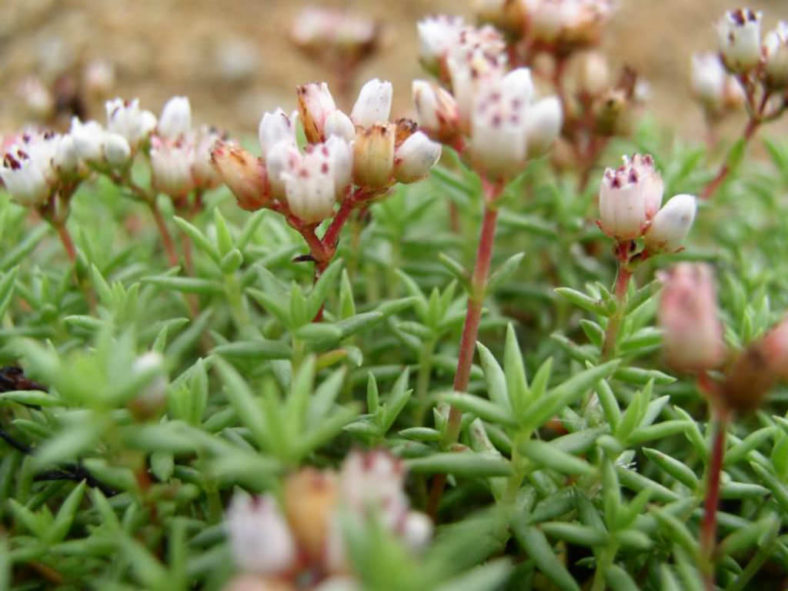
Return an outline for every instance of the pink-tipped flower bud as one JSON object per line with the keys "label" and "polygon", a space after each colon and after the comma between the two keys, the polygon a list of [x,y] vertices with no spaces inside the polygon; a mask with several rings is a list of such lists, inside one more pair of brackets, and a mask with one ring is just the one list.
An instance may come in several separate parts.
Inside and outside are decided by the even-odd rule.
{"label": "pink-tipped flower bud", "polygon": [[214,143],[211,152],[211,162],[221,179],[236,197],[239,207],[248,211],[255,211],[265,206],[270,200],[266,177],[266,170],[261,160],[242,148],[219,140]]}
{"label": "pink-tipped flower bud", "polygon": [[181,198],[194,188],[194,184],[191,170],[194,157],[194,146],[184,138],[174,141],[163,139],[154,135],[151,140],[150,156],[152,175],[152,183],[156,190],[174,198]]}
{"label": "pink-tipped flower bud", "polygon": [[390,183],[394,166],[396,124],[376,124],[369,127],[360,129],[354,142],[353,172],[354,180],[357,185],[374,189],[384,188]]}
{"label": "pink-tipped flower bud", "polygon": [[391,109],[393,89],[391,83],[387,81],[382,81],[376,78],[368,81],[364,84],[354,105],[350,116],[351,120],[358,126],[367,127],[377,123],[383,123],[388,122]]}
{"label": "pink-tipped flower bud", "polygon": [[284,574],[293,567],[297,558],[297,549],[295,541],[282,512],[273,496],[251,497],[245,494],[235,494],[227,511],[226,522],[233,558],[240,569],[248,573],[267,574]]}
{"label": "pink-tipped flower bud", "polygon": [[673,197],[658,211],[644,236],[647,250],[653,253],[666,252],[675,252],[680,249],[694,221],[697,207],[697,202],[694,196],[686,194],[681,194]]}
{"label": "pink-tipped flower bud", "polygon": [[719,319],[713,273],[710,266],[703,264],[681,263],[662,275],[663,288],[658,311],[659,324],[664,334],[664,352],[668,365],[680,371],[706,371],[718,367],[723,361],[725,354],[722,325]]}
{"label": "pink-tipped flower bud", "polygon": [[311,83],[297,87],[298,110],[307,140],[311,143],[319,143],[325,140],[325,124],[328,116],[337,109],[335,102],[326,83]]}
{"label": "pink-tipped flower bud", "polygon": [[563,122],[563,112],[560,100],[554,96],[550,96],[537,101],[529,107],[526,117],[526,131],[527,149],[529,158],[543,155],[551,146],[560,134]]}
{"label": "pink-tipped flower bud", "polygon": [[0,176],[7,191],[16,202],[25,207],[35,207],[45,204],[49,198],[51,189],[41,164],[34,159],[21,147],[15,146],[4,155],[0,172]]}
{"label": "pink-tipped flower bud", "polygon": [[741,73],[749,71],[758,65],[761,59],[761,13],[746,9],[738,9],[727,12],[717,23],[718,45],[725,66],[734,73]]}
{"label": "pink-tipped flower bud", "polygon": [[630,159],[624,156],[622,166],[615,170],[607,168],[603,176],[599,197],[600,225],[604,233],[619,241],[636,239],[642,235],[659,209],[662,201],[664,186],[661,176],[655,168],[653,158],[649,155],[636,154]]}
{"label": "pink-tipped flower bud", "polygon": [[106,102],[107,122],[107,131],[121,135],[126,139],[131,148],[135,150],[150,134],[156,128],[156,116],[149,111],[139,109],[139,99],[128,101],[117,98]]}
{"label": "pink-tipped flower bud", "polygon": [[342,111],[337,109],[329,115],[326,119],[324,131],[326,137],[337,136],[349,142],[355,138],[355,126],[352,120]]}
{"label": "pink-tipped flower bud", "polygon": [[160,117],[158,123],[157,131],[160,136],[171,139],[176,139],[189,133],[191,129],[191,107],[188,97],[177,96],[168,100],[164,106]]}
{"label": "pink-tipped flower bud", "polygon": [[774,30],[770,31],[765,37],[763,47],[763,52],[765,63],[765,70],[768,83],[774,88],[784,88],[788,83],[788,22],[781,21]]}
{"label": "pink-tipped flower bud", "polygon": [[[288,207],[293,214],[306,224],[318,224],[333,214],[337,191],[336,176],[338,172],[346,179],[346,171],[337,171],[336,167],[335,154],[326,144],[313,144],[308,151],[301,155],[300,161],[292,168],[282,173]],[[343,141],[336,137],[336,141]]]}
{"label": "pink-tipped flower bud", "polygon": [[469,146],[471,157],[476,166],[491,180],[503,180],[514,177],[522,170],[527,156],[527,120],[528,102],[532,88],[529,72],[523,68],[511,72],[503,78],[492,79],[477,92],[471,117],[470,141]]}
{"label": "pink-tipped flower bud", "polygon": [[454,98],[449,92],[426,81],[420,80],[415,80],[412,85],[412,93],[419,126],[432,137],[442,142],[451,143],[459,132],[459,112],[457,104]]}
{"label": "pink-tipped flower bud", "polygon": [[301,155],[296,146],[288,141],[283,141],[274,145],[265,155],[265,167],[271,194],[273,198],[280,199],[285,198],[285,181],[283,175],[297,166],[301,160]]}
{"label": "pink-tipped flower bud", "polygon": [[131,149],[128,142],[125,137],[117,133],[107,133],[104,146],[104,153],[105,159],[110,166],[117,168],[124,167],[130,162],[131,156]]}
{"label": "pink-tipped flower bud", "polygon": [[416,132],[408,137],[396,150],[395,157],[394,175],[396,180],[403,183],[411,183],[426,177],[431,169],[440,159],[441,151],[441,145],[432,141],[422,132]]}
{"label": "pink-tipped flower bud", "polygon": [[260,122],[258,129],[258,136],[262,151],[264,157],[271,148],[278,143],[284,141],[296,146],[295,128],[289,116],[281,109],[275,110],[277,111],[265,113]]}

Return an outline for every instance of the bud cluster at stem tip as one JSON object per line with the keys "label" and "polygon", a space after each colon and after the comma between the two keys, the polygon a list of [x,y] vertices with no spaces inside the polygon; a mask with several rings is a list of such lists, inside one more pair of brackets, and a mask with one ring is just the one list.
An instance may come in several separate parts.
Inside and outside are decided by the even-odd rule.
{"label": "bud cluster at stem tip", "polygon": [[665,206],[660,208],[663,199],[664,183],[656,167],[652,156],[636,154],[632,158],[624,157],[622,165],[616,169],[608,168],[604,173],[599,194],[600,226],[604,233],[620,242],[637,239],[643,237],[648,251],[652,253],[663,252],[674,252],[680,248],[693,223],[697,206],[695,197],[688,195],[678,195],[669,200]]}

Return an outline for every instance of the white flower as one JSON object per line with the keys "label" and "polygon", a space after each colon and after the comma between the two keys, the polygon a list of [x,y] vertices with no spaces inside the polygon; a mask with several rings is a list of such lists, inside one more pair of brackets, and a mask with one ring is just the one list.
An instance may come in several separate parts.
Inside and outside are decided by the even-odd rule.
{"label": "white flower", "polygon": [[194,157],[194,148],[192,143],[183,139],[172,141],[153,136],[151,140],[151,146],[150,155],[153,186],[159,191],[173,197],[181,197],[193,189],[194,185],[191,170]]}
{"label": "white flower", "polygon": [[759,64],[761,57],[761,13],[746,9],[727,11],[717,24],[718,44],[725,64],[728,69],[737,73],[747,72]]}
{"label": "white flower", "polygon": [[617,240],[630,240],[641,236],[659,209],[662,201],[664,185],[660,175],[655,168],[653,158],[649,155],[636,154],[631,160],[624,156],[623,165],[616,169],[607,168],[603,176],[599,197],[600,225],[604,233]]}
{"label": "white flower", "polygon": [[7,191],[16,202],[27,207],[33,207],[45,204],[49,197],[51,189],[39,162],[32,159],[29,154],[20,147],[14,146],[4,155],[0,171],[0,175]]}
{"label": "white flower", "polygon": [[251,497],[245,494],[235,494],[227,511],[226,522],[233,557],[237,565],[245,572],[263,574],[275,574],[284,572],[291,568],[297,557],[296,544],[287,523],[274,498],[270,495],[259,497]]}
{"label": "white flower", "polygon": [[164,106],[158,124],[157,131],[160,136],[174,140],[181,136],[188,134],[191,129],[191,107],[188,97],[177,96],[168,100]]}
{"label": "white flower", "polygon": [[354,451],[347,456],[342,466],[339,479],[340,498],[347,508],[362,515],[371,512],[377,513],[382,523],[393,531],[402,523],[409,509],[409,501],[403,490],[405,474],[405,469],[401,460],[387,451],[379,450],[367,452]]}
{"label": "white flower", "polygon": [[391,109],[393,88],[390,82],[377,79],[372,79],[364,84],[354,105],[350,116],[351,120],[358,126],[368,127],[376,123],[382,123],[388,121]]}
{"label": "white flower", "polygon": [[680,248],[692,225],[696,214],[697,205],[695,196],[685,194],[673,196],[659,211],[655,216],[644,236],[647,249],[652,252],[675,252]]}
{"label": "white flower", "polygon": [[152,112],[140,109],[138,99],[127,101],[117,98],[106,102],[107,122],[107,131],[122,135],[133,150],[156,128],[156,117]]}
{"label": "white flower", "polygon": [[332,163],[332,174],[334,179],[335,193],[337,199],[342,200],[345,194],[352,181],[353,163],[353,152],[349,143],[344,139],[338,136],[330,136],[325,143],[325,148],[328,152]]}
{"label": "white flower", "polygon": [[544,154],[557,138],[561,130],[563,122],[563,114],[561,102],[557,97],[551,96],[539,100],[530,105],[526,117],[526,135],[528,156],[532,157]]}
{"label": "white flower", "polygon": [[[331,147],[327,144],[315,144],[310,146],[304,154],[300,154],[293,165],[289,166],[281,175],[285,185],[285,194],[289,208],[293,214],[307,224],[317,224],[333,214],[339,180],[347,178],[346,163],[340,162],[339,147],[335,144]],[[344,142],[335,136],[336,142]]]}
{"label": "white flower", "polygon": [[416,132],[409,137],[395,150],[394,175],[397,181],[405,183],[411,183],[427,176],[430,170],[440,159],[441,151],[441,145],[432,141],[422,132]]}
{"label": "white flower", "polygon": [[337,109],[335,102],[326,83],[311,83],[297,87],[297,93],[299,113],[307,140],[311,143],[318,143],[325,140],[325,134],[324,129],[328,116]]}
{"label": "white flower", "polygon": [[99,123],[95,121],[81,122],[77,117],[73,117],[71,123],[70,134],[73,140],[76,151],[80,158],[88,162],[96,162],[101,160],[104,155],[104,146],[106,139],[106,132]]}
{"label": "white flower", "polygon": [[295,130],[293,123],[288,115],[281,109],[275,110],[277,111],[264,113],[258,128],[258,136],[262,151],[264,157],[271,148],[276,144],[283,141],[289,142],[294,146],[296,145]]}
{"label": "white flower", "polygon": [[106,136],[104,148],[105,159],[112,167],[121,167],[128,163],[131,156],[131,149],[129,143],[124,136],[117,133],[107,133]]}
{"label": "white flower", "polygon": [[774,86],[781,88],[788,84],[788,22],[781,21],[774,30],[770,31],[765,37],[763,46],[763,50],[765,62],[765,69],[769,83]]}

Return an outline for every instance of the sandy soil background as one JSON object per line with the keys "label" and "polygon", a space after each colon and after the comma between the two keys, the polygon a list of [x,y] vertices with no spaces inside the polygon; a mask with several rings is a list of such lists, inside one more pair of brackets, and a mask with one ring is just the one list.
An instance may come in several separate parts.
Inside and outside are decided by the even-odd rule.
{"label": "sandy soil background", "polygon": [[[0,0],[0,131],[19,124],[20,110],[14,90],[25,74],[45,71],[59,61],[85,61],[102,56],[117,64],[117,94],[126,97],[139,96],[146,107],[158,112],[165,99],[174,94],[186,94],[191,98],[196,120],[215,123],[234,132],[254,131],[261,112],[278,105],[294,107],[294,86],[305,81],[324,79],[322,71],[288,46],[287,31],[293,17],[306,2],[270,0]],[[738,2],[726,0],[620,0],[621,8],[614,20],[605,47],[615,64],[628,63],[647,76],[653,87],[653,108],[659,118],[689,137],[702,132],[701,115],[688,94],[689,56],[694,51],[713,47],[715,39],[712,24],[725,8],[735,7]],[[375,17],[385,22],[387,48],[365,67],[363,74],[393,80],[397,113],[408,111],[410,80],[422,75],[417,62],[416,21],[427,14],[443,12],[470,14],[470,2],[452,2],[448,0],[387,0],[356,2],[324,2],[329,5],[344,6]],[[788,1],[772,0],[751,3],[766,12],[766,27],[771,27],[779,18],[788,19]],[[228,55],[237,67],[239,57],[243,57],[238,80],[228,74]]]}

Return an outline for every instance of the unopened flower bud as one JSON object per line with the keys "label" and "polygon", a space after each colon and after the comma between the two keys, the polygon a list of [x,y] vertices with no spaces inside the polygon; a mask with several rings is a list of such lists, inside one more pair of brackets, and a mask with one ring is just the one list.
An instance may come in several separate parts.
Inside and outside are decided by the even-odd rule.
{"label": "unopened flower bud", "polygon": [[79,156],[73,139],[70,134],[65,134],[60,137],[55,151],[53,163],[59,173],[69,175],[77,171],[79,166]]}
{"label": "unopened flower bud", "polygon": [[384,123],[388,121],[391,109],[392,99],[392,86],[390,82],[377,79],[372,79],[364,84],[360,91],[358,98],[353,107],[350,117],[353,122],[358,126],[367,127],[377,123]]}
{"label": "unopened flower bud", "polygon": [[158,124],[157,130],[159,135],[166,138],[173,139],[183,136],[189,133],[191,129],[191,107],[188,97],[177,96],[168,100],[163,109]]}
{"label": "unopened flower bud", "polygon": [[692,56],[691,67],[691,81],[693,94],[707,107],[714,109],[718,108],[723,102],[725,93],[726,81],[728,75],[718,55],[713,53],[697,53]]}
{"label": "unopened flower bud", "polygon": [[764,336],[762,349],[771,372],[779,379],[784,381],[788,381],[788,317],[785,317]]}
{"label": "unopened flower bud", "polygon": [[194,148],[191,143],[182,138],[176,141],[166,140],[153,135],[151,142],[150,158],[152,173],[152,184],[157,190],[174,198],[182,197],[192,190],[194,186],[191,169],[194,157]]}
{"label": "unopened flower bud", "polygon": [[286,521],[273,496],[251,497],[245,494],[235,494],[227,511],[226,521],[233,557],[237,565],[245,572],[263,574],[280,574],[288,571],[295,563],[297,556],[296,543]]}
{"label": "unopened flower bud", "polygon": [[432,536],[434,527],[432,522],[427,515],[419,512],[411,511],[406,516],[402,529],[402,534],[403,540],[408,547],[418,552],[424,550],[427,546]]}
{"label": "unopened flower bud", "polygon": [[312,560],[322,560],[325,551],[328,535],[331,514],[336,505],[337,489],[336,479],[333,474],[306,468],[287,478],[284,485],[284,509],[294,537],[299,545]]}
{"label": "unopened flower bud", "polygon": [[115,133],[107,133],[104,148],[104,153],[106,161],[113,167],[121,167],[125,165],[129,162],[131,154],[131,149],[127,140],[122,135]]}
{"label": "unopened flower bud", "polygon": [[270,200],[266,179],[266,170],[261,160],[249,152],[238,146],[220,141],[216,141],[213,146],[211,153],[211,162],[221,178],[235,196],[240,207],[249,211],[257,210],[265,206]]}
{"label": "unopened flower bud", "polygon": [[517,39],[522,37],[526,23],[525,6],[520,0],[475,0],[473,6],[477,19],[481,23],[489,23],[505,33],[512,38]]}
{"label": "unopened flower bud", "polygon": [[764,341],[756,341],[739,354],[726,373],[725,378],[720,385],[718,399],[726,409],[741,414],[745,414],[757,410],[770,390],[774,387],[780,377],[774,373],[770,363],[769,355],[764,346]]}
{"label": "unopened flower bud", "polygon": [[80,158],[88,162],[96,162],[101,160],[104,156],[104,146],[106,139],[106,132],[97,121],[81,122],[76,116],[71,121],[70,134],[73,139],[76,150]]}
{"label": "unopened flower bud", "polygon": [[298,107],[299,113],[307,140],[311,143],[318,143],[325,140],[325,124],[328,116],[337,109],[336,105],[327,85],[324,81],[323,83],[311,83],[297,87]]}
{"label": "unopened flower bud", "polygon": [[718,43],[723,62],[730,71],[737,73],[747,72],[759,64],[761,57],[761,13],[746,9],[738,9],[726,12],[717,24]]}
{"label": "unopened flower bud", "polygon": [[420,21],[417,26],[420,43],[420,60],[425,69],[434,74],[438,74],[449,51],[457,42],[461,32],[466,26],[462,18],[451,16],[440,15],[435,17],[429,17]]}
{"label": "unopened flower bud", "polygon": [[561,49],[593,44],[598,42],[603,28],[613,13],[614,5],[610,0],[532,0],[525,3],[528,14],[531,34],[537,41],[554,45]]}
{"label": "unopened flower bud", "polygon": [[396,128],[395,124],[376,124],[360,130],[354,142],[353,173],[356,185],[377,189],[385,187],[390,182],[394,166]]}
{"label": "unopened flower bud", "polygon": [[431,136],[443,142],[449,143],[459,134],[459,112],[457,104],[454,98],[449,92],[426,81],[420,80],[414,80],[412,87],[412,92],[419,126]]}
{"label": "unopened flower bud", "polygon": [[342,111],[337,109],[329,115],[326,119],[324,131],[326,137],[337,136],[349,142],[355,138],[355,126],[352,120]]}
{"label": "unopened flower bud", "polygon": [[768,83],[774,88],[784,88],[788,83],[788,22],[781,21],[774,30],[770,31],[765,37],[763,47],[763,51],[765,63],[765,70]]}
{"label": "unopened flower bud", "polygon": [[353,163],[353,150],[350,144],[344,139],[339,136],[330,136],[325,143],[325,150],[327,150],[331,163],[331,171],[334,183],[336,199],[341,201],[344,197],[352,181]]}
{"label": "unopened flower bud", "polygon": [[597,96],[606,90],[611,87],[610,69],[606,58],[600,51],[586,51],[580,57],[577,73],[577,87],[579,92],[591,96]]}
{"label": "unopened flower bud", "polygon": [[563,122],[563,113],[560,100],[555,95],[538,100],[529,107],[526,116],[526,133],[528,156],[533,157],[542,155],[549,149],[559,135]]}
{"label": "unopened flower bud", "polygon": [[674,252],[680,249],[693,223],[697,208],[696,197],[686,194],[681,194],[675,196],[666,203],[655,216],[644,236],[647,250],[653,253],[664,252]]}
{"label": "unopened flower bud", "polygon": [[212,161],[212,151],[217,141],[221,140],[221,135],[214,129],[203,125],[196,136],[195,145],[194,161],[192,165],[192,170],[195,186],[202,189],[209,189],[217,187],[222,182],[222,178]]}
{"label": "unopened flower bud", "polygon": [[24,102],[30,115],[37,119],[46,119],[54,113],[55,107],[55,99],[51,92],[38,77],[31,76],[23,80],[19,87],[18,93]]}
{"label": "unopened flower bud", "polygon": [[136,149],[139,144],[149,136],[156,126],[156,116],[149,111],[139,109],[138,99],[127,101],[117,98],[106,102],[107,122],[107,131],[118,134],[125,138],[132,149]]}
{"label": "unopened flower bud", "polygon": [[680,371],[704,371],[716,368],[722,363],[725,353],[722,324],[719,320],[713,274],[709,265],[701,264],[681,263],[660,277],[664,285],[658,311],[659,325],[663,329],[664,351],[668,365]]}
{"label": "unopened flower bud", "polygon": [[294,125],[289,116],[282,109],[278,109],[274,112],[264,114],[259,124],[258,133],[259,140],[264,157],[271,148],[276,144],[283,141],[287,141],[295,145],[296,142]]}
{"label": "unopened flower bud", "polygon": [[296,167],[301,160],[301,155],[296,146],[288,141],[281,141],[268,150],[265,156],[265,168],[272,197],[279,199],[285,198],[285,182],[283,175]]}
{"label": "unopened flower bud", "polygon": [[7,191],[16,202],[25,207],[35,207],[46,203],[50,195],[51,190],[42,167],[21,148],[16,147],[5,154],[0,169],[0,176]]}
{"label": "unopened flower bud", "polygon": [[441,145],[432,141],[422,132],[416,132],[407,139],[395,152],[395,159],[394,176],[398,182],[411,183],[427,176],[430,170],[440,159],[441,151]]}
{"label": "unopened flower bud", "polygon": [[607,168],[603,176],[599,197],[600,225],[603,231],[609,236],[620,241],[635,239],[642,235],[659,209],[662,201],[664,185],[661,177],[655,168],[653,158],[649,155],[636,154],[631,159],[624,157],[622,166],[616,169]]}
{"label": "unopened flower bud", "polygon": [[[303,154],[296,166],[282,173],[285,184],[285,191],[288,207],[293,214],[307,224],[316,224],[333,215],[337,194],[337,172],[341,174],[344,180],[348,177],[345,170],[337,171],[335,158],[337,154],[326,144],[313,144],[310,150]],[[348,159],[343,159],[344,165],[349,167]],[[345,141],[335,137],[335,141],[341,142]]]}

